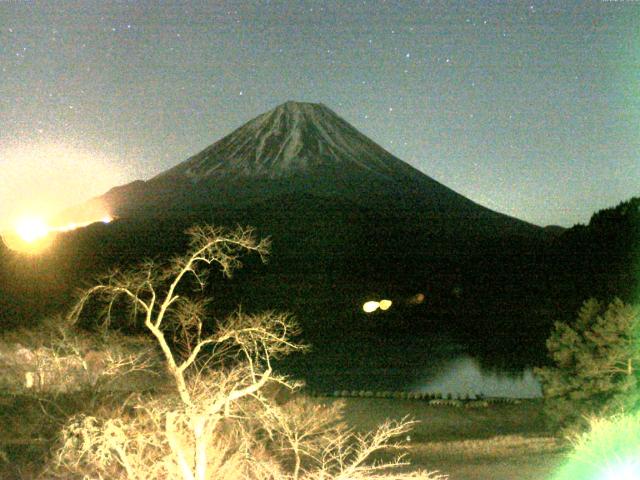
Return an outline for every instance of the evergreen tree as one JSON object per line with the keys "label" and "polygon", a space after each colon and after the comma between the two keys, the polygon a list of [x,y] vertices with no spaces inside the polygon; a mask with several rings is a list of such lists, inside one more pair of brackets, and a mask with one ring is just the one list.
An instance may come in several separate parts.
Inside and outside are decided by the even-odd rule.
{"label": "evergreen tree", "polygon": [[640,407],[640,317],[638,308],[627,304],[616,298],[607,306],[594,299],[587,300],[580,309],[577,320],[572,324],[558,322],[546,344],[555,366],[536,369],[536,373],[542,384],[547,418],[557,428],[567,430],[584,430],[588,425],[588,418],[593,415],[606,416],[625,411],[632,411]]}

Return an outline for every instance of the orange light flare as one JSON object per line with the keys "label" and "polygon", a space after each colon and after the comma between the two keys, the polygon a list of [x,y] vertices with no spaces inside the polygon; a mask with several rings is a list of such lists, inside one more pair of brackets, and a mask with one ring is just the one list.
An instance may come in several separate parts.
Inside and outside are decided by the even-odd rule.
{"label": "orange light flare", "polygon": [[[41,251],[59,233],[76,229],[94,222],[102,221],[106,213],[110,213],[110,208],[100,197],[112,187],[130,181],[132,172],[124,167],[121,159],[85,144],[72,136],[66,139],[60,138],[51,139],[44,137],[40,140],[17,139],[0,142],[0,234],[11,249],[33,253]],[[41,218],[36,223],[32,220],[37,217]]]}
{"label": "orange light flare", "polygon": [[17,234],[27,243],[33,243],[47,236],[49,232],[49,228],[45,221],[39,217],[23,217],[16,222],[15,229]]}
{"label": "orange light flare", "polygon": [[85,227],[91,224],[100,222],[105,223],[110,223],[113,219],[112,215],[105,214],[99,219],[81,222],[73,222],[59,226],[50,226],[42,217],[34,216],[28,216],[22,217],[15,222],[14,229],[3,233],[2,238],[4,242],[10,249],[21,253],[34,254],[41,253],[49,247],[58,233],[68,232],[76,229]]}

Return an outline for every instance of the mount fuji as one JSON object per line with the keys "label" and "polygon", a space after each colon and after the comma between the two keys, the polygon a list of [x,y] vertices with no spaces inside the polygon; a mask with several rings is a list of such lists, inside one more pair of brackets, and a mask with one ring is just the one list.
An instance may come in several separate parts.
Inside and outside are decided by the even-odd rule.
{"label": "mount fuji", "polygon": [[[107,207],[115,220],[108,224],[97,223],[59,235],[39,265],[55,280],[44,282],[40,310],[64,307],[71,291],[95,274],[114,267],[132,265],[145,258],[164,259],[188,248],[184,230],[196,222],[231,227],[238,224],[254,226],[259,237],[271,236],[271,254],[267,266],[250,257],[231,281],[214,277],[206,294],[215,299],[217,315],[233,311],[240,304],[245,311],[272,309],[291,312],[302,323],[304,335],[314,352],[301,361],[301,372],[315,371],[329,389],[334,384],[337,365],[387,363],[410,373],[430,349],[426,342],[439,332],[486,352],[544,352],[543,343],[550,327],[544,312],[548,281],[544,264],[549,235],[545,229],[480,206],[392,155],[325,106],[319,104],[286,102],[250,121],[192,157],[150,179],[116,187],[89,202],[63,213],[71,222],[82,220],[82,213]],[[363,303],[374,298],[392,299],[394,307],[384,314],[368,316],[361,311]],[[32,287],[22,292],[10,292],[15,303],[32,312]],[[54,296],[45,289],[58,284],[62,290]]]}
{"label": "mount fuji", "polygon": [[120,218],[181,216],[198,217],[211,210],[244,208],[250,205],[277,202],[283,198],[295,202],[296,197],[307,198],[313,197],[320,202],[337,202],[338,208],[365,208],[389,215],[409,216],[432,226],[431,230],[453,232],[459,229],[492,235],[512,234],[521,235],[539,235],[542,229],[517,219],[493,211],[477,204],[429,177],[396,157],[368,138],[324,105],[289,101],[251,120],[220,140],[179,164],[146,181],[138,181],[114,188],[105,194],[76,209],[68,210],[63,217],[72,218],[91,205],[107,205],[113,215]]}

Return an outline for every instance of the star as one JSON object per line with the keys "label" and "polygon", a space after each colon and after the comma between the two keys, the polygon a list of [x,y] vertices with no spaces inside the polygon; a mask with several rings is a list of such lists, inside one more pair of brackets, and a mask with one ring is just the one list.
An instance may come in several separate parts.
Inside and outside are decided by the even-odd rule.
{"label": "star", "polygon": [[[289,97],[326,104],[340,113],[360,120],[383,145],[390,145],[389,123],[401,132],[428,117],[434,117],[420,144],[402,147],[413,165],[440,176],[437,165],[427,164],[422,151],[432,145],[440,149],[434,157],[445,158],[448,153],[468,167],[474,150],[468,146],[483,143],[500,154],[510,149],[495,131],[481,140],[480,121],[502,126],[524,157],[535,141],[550,164],[565,162],[556,139],[567,137],[568,119],[591,118],[575,124],[577,142],[565,147],[572,157],[597,166],[597,174],[605,175],[595,157],[607,149],[629,170],[635,169],[630,126],[619,129],[614,142],[608,128],[598,131],[588,127],[594,124],[619,125],[612,105],[597,101],[599,108],[583,100],[588,94],[613,95],[633,113],[633,100],[628,92],[602,82],[602,70],[624,83],[619,73],[607,68],[615,39],[633,33],[628,22],[617,22],[618,9],[608,8],[606,23],[596,6],[583,9],[577,22],[572,8],[559,7],[540,17],[549,7],[538,0],[529,0],[519,5],[503,2],[479,10],[470,6],[451,8],[440,2],[431,3],[428,10],[411,6],[415,2],[353,2],[346,8],[336,8],[336,2],[308,2],[304,5],[282,8],[281,2],[265,0],[249,7],[198,7],[208,2],[194,2],[178,20],[175,7],[161,3],[155,8],[103,1],[100,9],[75,11],[63,1],[55,9],[26,9],[0,27],[1,56],[6,60],[0,66],[2,85],[16,105],[0,133],[0,146],[24,131],[37,137],[37,127],[54,136],[66,118],[73,134],[132,158],[162,159],[152,168],[158,171],[168,168],[199,146],[216,140],[233,127]],[[167,111],[167,120],[153,129],[133,128],[126,134],[143,155],[134,155],[112,128],[98,129],[91,119],[104,118],[106,128],[116,123],[113,93],[121,100],[130,90],[136,101],[127,104],[128,122],[146,122],[145,104]],[[183,116],[192,106],[202,120],[175,137],[168,163],[163,160],[158,146],[168,125],[194,121]],[[453,145],[450,126],[465,128],[468,124],[468,137]],[[536,84],[532,71],[552,63],[541,83]],[[615,60],[630,66],[632,55],[618,48]],[[585,24],[592,43],[602,47],[591,51],[583,43]],[[541,100],[545,86],[556,85],[548,102]],[[528,130],[524,129],[527,118],[550,118],[550,122],[532,122]],[[286,26],[278,19],[290,9],[291,16]],[[213,122],[216,112],[224,112],[225,122]],[[554,56],[565,54],[572,62],[557,62]],[[203,29],[206,14],[217,19]],[[540,33],[557,28],[563,36]],[[42,127],[35,123],[39,116],[47,120]],[[395,137],[395,147],[401,147],[404,139]],[[540,178],[549,173],[534,167]],[[598,200],[605,205],[606,190]],[[92,85],[83,94],[80,85]],[[561,103],[567,113],[553,107]],[[451,147],[441,147],[444,138]]]}

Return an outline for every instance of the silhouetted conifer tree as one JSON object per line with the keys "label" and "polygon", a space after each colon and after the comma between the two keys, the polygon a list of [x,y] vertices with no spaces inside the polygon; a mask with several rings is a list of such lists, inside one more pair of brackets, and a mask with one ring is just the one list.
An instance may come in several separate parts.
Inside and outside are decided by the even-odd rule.
{"label": "silhouetted conifer tree", "polygon": [[640,407],[640,317],[638,308],[627,304],[616,298],[607,306],[594,299],[587,300],[579,311],[578,318],[571,324],[557,322],[547,344],[548,352],[556,365],[535,370],[542,384],[547,417],[556,428],[567,430],[584,430],[588,425],[588,417],[596,415],[605,416],[625,411],[631,411]]}

